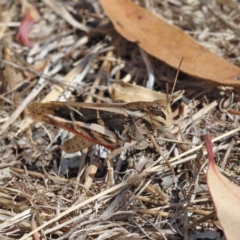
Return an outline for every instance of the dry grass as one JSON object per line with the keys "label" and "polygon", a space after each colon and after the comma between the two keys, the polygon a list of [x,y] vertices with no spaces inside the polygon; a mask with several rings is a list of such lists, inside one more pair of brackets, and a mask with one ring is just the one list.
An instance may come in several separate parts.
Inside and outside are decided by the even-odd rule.
{"label": "dry grass", "polygon": [[[2,239],[18,239],[40,226],[41,239],[188,239],[196,239],[197,234],[201,234],[199,238],[209,237],[210,233],[217,238],[217,232],[221,232],[206,183],[207,156],[202,146],[201,136],[205,130],[209,131],[215,140],[215,159],[223,173],[237,183],[239,171],[238,145],[239,117],[228,113],[227,108],[238,110],[239,95],[233,93],[233,89],[212,85],[181,73],[175,90],[184,89],[187,104],[179,101],[172,106],[177,116],[172,130],[173,136],[169,134],[158,140],[161,151],[174,167],[175,177],[161,158],[153,148],[140,151],[128,148],[119,156],[114,158],[115,172],[115,184],[111,187],[106,184],[106,168],[103,162],[107,152],[98,146],[74,155],[65,155],[58,148],[64,132],[51,126],[31,122],[27,117],[26,107],[33,99],[37,101],[53,99],[58,96],[69,101],[98,101],[111,102],[107,89],[110,84],[131,74],[130,82],[145,86],[148,78],[148,72],[137,44],[127,42],[116,33],[101,8],[98,1],[56,1],[69,10],[76,20],[91,31],[87,33],[78,29],[65,21],[61,15],[57,15],[44,1],[31,1],[40,12],[41,20],[33,26],[30,37],[35,46],[30,49],[16,42],[14,38],[21,19],[20,6],[17,1],[2,0],[0,6],[7,15],[2,14],[2,20],[7,22],[7,28],[0,27],[1,64],[0,111],[1,132],[0,143],[0,235]],[[212,1],[209,6],[200,1],[174,1],[143,0],[138,3],[162,16],[168,21],[180,27],[191,35],[202,45],[239,66],[239,30],[240,14],[239,7],[232,3],[228,6],[219,3],[223,1]],[[156,79],[154,89],[166,92],[166,83],[172,86],[176,71],[158,60],[150,58]],[[37,233],[33,239],[40,239]],[[91,177],[97,172],[94,179]]]}

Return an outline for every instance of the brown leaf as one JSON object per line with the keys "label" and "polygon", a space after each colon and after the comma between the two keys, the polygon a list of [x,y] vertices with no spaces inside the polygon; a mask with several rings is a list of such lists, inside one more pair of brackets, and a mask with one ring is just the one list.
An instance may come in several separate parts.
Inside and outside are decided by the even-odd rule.
{"label": "brown leaf", "polygon": [[39,21],[40,19],[39,13],[38,13],[37,9],[26,0],[23,0],[21,1],[22,5],[22,11],[24,15],[23,19],[19,28],[18,32],[16,36],[16,40],[22,42],[23,45],[25,46],[32,47],[33,44],[32,44],[28,38],[28,35],[31,29],[35,22]]}
{"label": "brown leaf", "polygon": [[181,68],[182,71],[190,75],[220,84],[236,86],[240,86],[240,82],[236,80],[240,79],[240,68],[231,64],[208,50],[200,45],[193,39],[179,28],[169,24],[145,9],[136,5],[129,0],[100,0],[101,3],[106,13],[111,20],[115,28],[119,33],[130,41],[135,42],[148,53],[174,67],[177,68],[181,59],[184,58]]}
{"label": "brown leaf", "polygon": [[217,215],[226,237],[229,240],[233,240],[240,239],[239,222],[240,224],[240,187],[236,185],[231,182],[225,177],[220,173],[214,161],[214,156],[212,147],[212,143],[210,133],[204,136],[205,145],[208,153],[209,161],[208,166],[207,179],[209,190],[213,199],[213,201],[217,211]]}
{"label": "brown leaf", "polygon": [[[122,81],[119,81],[109,86],[109,92],[111,96],[112,100],[116,101],[117,100],[123,100],[127,102],[146,101],[154,101],[159,99],[166,100],[167,100],[167,94],[163,93],[159,93],[155,91],[153,91],[137,85],[133,85]],[[182,91],[175,92],[172,97],[172,100],[174,100],[178,97],[182,96],[184,93],[183,89]]]}

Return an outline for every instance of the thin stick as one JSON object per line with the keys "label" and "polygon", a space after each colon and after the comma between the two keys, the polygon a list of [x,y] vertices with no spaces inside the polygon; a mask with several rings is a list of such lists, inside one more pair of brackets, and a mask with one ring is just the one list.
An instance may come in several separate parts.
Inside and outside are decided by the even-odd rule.
{"label": "thin stick", "polygon": [[182,66],[183,59],[182,57],[178,67],[176,75],[174,80],[174,84],[171,92],[170,98],[168,103],[169,105],[172,99],[172,96],[175,89],[176,84],[180,70],[181,64]]}
{"label": "thin stick", "polygon": [[166,158],[165,157],[162,152],[154,137],[153,136],[149,134],[148,136],[151,140],[156,149],[160,156],[162,156],[170,170],[172,171],[173,175],[175,175],[174,169],[173,168],[170,163],[168,159]]}

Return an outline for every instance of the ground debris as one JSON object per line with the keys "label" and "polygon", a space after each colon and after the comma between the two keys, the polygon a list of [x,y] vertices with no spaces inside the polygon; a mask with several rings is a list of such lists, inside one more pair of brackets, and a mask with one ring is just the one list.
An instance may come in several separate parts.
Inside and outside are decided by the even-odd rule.
{"label": "ground debris", "polygon": [[[108,91],[110,85],[120,80],[145,87],[149,76],[149,71],[137,45],[125,40],[117,34],[104,13],[98,1],[57,1],[57,9],[52,8],[55,1],[40,1],[32,0],[31,4],[36,7],[41,17],[34,25],[29,35],[32,44],[31,48],[22,45],[14,39],[21,21],[20,2],[14,1],[11,7],[5,0],[0,3],[1,12],[12,14],[8,16],[3,15],[0,38],[5,40],[0,43],[3,54],[0,60],[2,79],[0,86],[0,199],[0,239],[20,239],[38,227],[44,226],[38,233],[48,239],[181,239],[186,236],[211,239],[212,234],[216,238],[221,230],[215,218],[213,204],[206,182],[207,155],[202,146],[202,134],[206,129],[215,141],[215,160],[222,170],[230,179],[239,185],[239,132],[230,132],[239,128],[239,90],[233,88],[217,86],[180,73],[175,90],[185,90],[184,97],[172,104],[174,119],[171,129],[157,139],[163,158],[150,143],[140,149],[133,146],[128,146],[116,157],[112,158],[114,185],[109,186],[106,180],[107,170],[105,160],[109,153],[107,149],[95,146],[71,156],[63,154],[61,146],[69,134],[50,125],[34,122],[27,116],[27,105],[33,101],[69,101],[107,103],[113,102]],[[223,5],[217,1],[213,3],[215,10],[210,8],[199,1],[138,1],[151,11],[183,29],[202,45],[239,66],[239,29],[240,15],[236,5]],[[150,56],[148,60],[155,75],[154,90],[165,93],[172,88],[176,70]],[[164,158],[168,159],[174,170],[174,176],[165,163]],[[67,12],[71,16],[59,14]],[[219,13],[223,18],[217,18]],[[226,24],[230,20],[232,24]]]}

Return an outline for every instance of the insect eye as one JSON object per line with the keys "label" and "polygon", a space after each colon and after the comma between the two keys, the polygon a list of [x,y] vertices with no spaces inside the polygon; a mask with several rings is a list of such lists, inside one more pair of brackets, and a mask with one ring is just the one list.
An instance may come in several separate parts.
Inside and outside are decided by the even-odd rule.
{"label": "insect eye", "polygon": [[163,111],[162,112],[162,108],[159,104],[156,104],[152,105],[150,110],[152,114],[163,117],[164,119],[165,117],[165,115]]}

